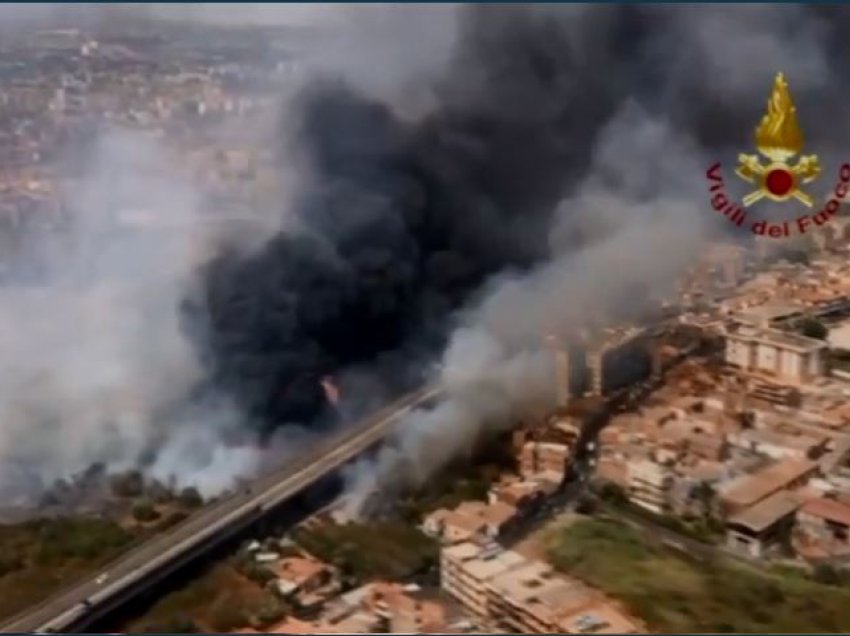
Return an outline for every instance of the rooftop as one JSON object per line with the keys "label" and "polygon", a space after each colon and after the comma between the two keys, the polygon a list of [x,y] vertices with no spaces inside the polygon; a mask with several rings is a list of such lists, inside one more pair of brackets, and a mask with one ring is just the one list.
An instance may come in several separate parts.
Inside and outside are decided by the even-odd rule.
{"label": "rooftop", "polygon": [[481,547],[471,542],[465,542],[451,546],[445,547],[441,550],[443,555],[451,559],[464,561],[472,559],[478,556],[481,551]]}
{"label": "rooftop", "polygon": [[442,522],[444,527],[468,532],[472,534],[482,531],[487,524],[500,527],[516,516],[517,511],[515,507],[507,503],[499,501],[491,504],[479,501],[463,501],[453,512],[429,515],[428,520],[432,522]]}
{"label": "rooftop", "polygon": [[820,498],[810,500],[803,505],[800,511],[802,513],[838,523],[850,526],[850,506],[844,503],[832,499]]}
{"label": "rooftop", "polygon": [[482,512],[481,517],[487,522],[498,526],[503,524],[514,518],[517,513],[517,508],[507,503],[498,501],[489,505]]}
{"label": "rooftop", "polygon": [[458,510],[456,510],[445,516],[442,521],[445,528],[449,528],[470,534],[471,535],[479,532],[486,528],[486,521],[479,516]]}
{"label": "rooftop", "polygon": [[560,632],[574,634],[578,633],[615,634],[640,633],[642,631],[638,625],[628,617],[619,611],[609,602],[600,600],[600,601],[575,613],[566,614],[558,620],[558,627]]}
{"label": "rooftop", "polygon": [[730,517],[728,523],[734,525],[742,526],[756,533],[760,533],[794,512],[799,505],[798,500],[789,493],[784,491],[780,491],[764,499],[752,506]]}
{"label": "rooftop", "polygon": [[464,566],[469,575],[480,581],[487,581],[500,574],[507,571],[512,571],[519,566],[526,562],[526,559],[518,553],[513,551],[501,551],[487,558],[478,558],[467,561]]}
{"label": "rooftop", "polygon": [[[338,632],[331,626],[301,620],[295,617],[286,617],[285,619],[267,629],[265,633],[274,634],[323,634]],[[253,631],[249,633],[257,633]]]}
{"label": "rooftop", "polygon": [[593,592],[580,582],[557,575],[544,562],[530,562],[494,577],[489,583],[491,589],[511,604],[521,606],[545,622],[552,622],[557,614],[566,606],[580,607],[586,604],[593,596]]}
{"label": "rooftop", "polygon": [[826,348],[828,344],[824,341],[774,329],[768,329],[745,326],[727,330],[727,337],[734,339],[747,340],[802,352],[810,352]]}
{"label": "rooftop", "polygon": [[807,474],[814,472],[818,466],[816,462],[805,460],[786,459],[770,464],[754,473],[735,480],[721,495],[722,500],[731,506],[751,506]]}
{"label": "rooftop", "polygon": [[272,566],[275,575],[279,578],[300,585],[321,573],[329,569],[328,565],[312,559],[301,557],[289,557],[281,560]]}
{"label": "rooftop", "polygon": [[813,434],[798,432],[782,432],[773,430],[759,429],[752,429],[741,432],[741,436],[750,441],[760,444],[767,444],[784,447],[790,449],[802,451],[806,451],[825,444],[829,441],[830,437],[827,433]]}
{"label": "rooftop", "polygon": [[516,504],[522,501],[523,499],[544,492],[540,484],[534,481],[528,480],[523,480],[498,486],[498,494],[499,498],[506,501],[511,504]]}
{"label": "rooftop", "polygon": [[736,313],[743,318],[758,321],[767,321],[774,320],[803,312],[805,308],[795,303],[790,303],[770,302],[762,305],[746,308]]}

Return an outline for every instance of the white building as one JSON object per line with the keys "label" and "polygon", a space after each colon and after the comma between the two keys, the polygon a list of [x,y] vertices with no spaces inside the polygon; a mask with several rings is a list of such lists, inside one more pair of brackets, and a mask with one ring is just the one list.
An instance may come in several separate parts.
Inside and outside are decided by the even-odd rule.
{"label": "white building", "polygon": [[735,319],[740,322],[749,326],[763,328],[770,328],[802,319],[805,315],[805,308],[801,305],[786,303],[770,302],[761,305],[743,308],[735,313]]}
{"label": "white building", "polygon": [[795,381],[803,381],[823,375],[826,370],[826,354],[829,345],[823,341],[777,330],[742,326],[726,332],[725,362],[747,371],[757,371]]}
{"label": "white building", "polygon": [[505,630],[511,633],[622,634],[643,633],[642,627],[598,590],[593,589],[579,581],[555,572],[551,566],[541,561],[529,560],[516,552],[502,549],[496,545],[482,548],[472,543],[462,543],[441,549],[441,588],[465,606],[486,633]]}
{"label": "white building", "polygon": [[666,512],[668,505],[668,495],[673,483],[672,474],[669,468],[652,460],[644,459],[638,459],[627,462],[628,496],[633,503],[658,514]]}
{"label": "white building", "polygon": [[839,349],[850,350],[850,322],[846,322],[829,329],[828,342],[832,348]]}

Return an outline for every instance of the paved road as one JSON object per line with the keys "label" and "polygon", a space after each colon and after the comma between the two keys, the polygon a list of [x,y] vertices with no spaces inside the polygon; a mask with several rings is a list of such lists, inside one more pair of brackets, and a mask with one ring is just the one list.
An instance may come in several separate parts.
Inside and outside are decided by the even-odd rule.
{"label": "paved road", "polygon": [[232,528],[239,527],[259,517],[267,510],[295,495],[309,485],[338,468],[384,437],[395,423],[410,409],[440,394],[441,388],[430,386],[407,395],[365,420],[319,443],[301,459],[253,483],[250,488],[200,510],[178,526],[138,546],[87,579],[65,589],[0,626],[0,633],[60,631],[84,620],[85,615],[167,565],[176,561],[204,543]]}

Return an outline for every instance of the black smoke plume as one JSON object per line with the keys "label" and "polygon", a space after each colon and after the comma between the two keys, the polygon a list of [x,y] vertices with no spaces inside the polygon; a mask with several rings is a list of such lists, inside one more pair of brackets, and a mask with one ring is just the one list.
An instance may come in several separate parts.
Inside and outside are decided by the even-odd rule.
{"label": "black smoke plume", "polygon": [[[728,18],[715,7],[518,7],[500,6],[469,8],[451,65],[431,89],[439,106],[415,123],[399,117],[391,105],[373,101],[342,80],[327,78],[314,82],[301,97],[295,143],[312,176],[295,203],[300,229],[280,234],[259,251],[222,253],[205,271],[203,294],[188,305],[190,315],[205,322],[201,340],[214,385],[227,388],[266,431],[285,423],[321,420],[327,407],[321,378],[355,366],[369,368],[395,390],[415,381],[419,364],[442,345],[454,314],[491,275],[508,270],[524,270],[548,258],[550,225],[556,205],[585,174],[599,131],[629,101],[670,121],[711,154],[727,148],[748,148],[777,65],[793,57],[758,61],[744,56],[727,70],[761,80],[735,83],[716,63],[728,36],[745,43],[750,35],[735,32],[753,23],[752,37],[779,41],[786,32],[790,49],[809,46],[804,27],[821,38],[815,47],[847,47],[836,27],[848,20],[845,8],[733,7]],[[817,111],[836,106],[836,89],[826,98],[815,80],[795,90],[795,97]],[[813,134],[824,132],[824,119],[812,118]],[[846,62],[841,69],[828,69],[830,78],[846,75]],[[578,246],[589,238],[578,234],[570,239]]]}

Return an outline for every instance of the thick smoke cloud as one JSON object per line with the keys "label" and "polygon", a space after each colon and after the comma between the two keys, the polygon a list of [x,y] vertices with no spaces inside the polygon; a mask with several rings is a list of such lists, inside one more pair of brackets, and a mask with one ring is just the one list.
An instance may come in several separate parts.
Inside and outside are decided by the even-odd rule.
{"label": "thick smoke cloud", "polygon": [[206,495],[231,484],[233,476],[255,468],[261,457],[255,440],[239,438],[243,417],[225,396],[215,395],[193,402],[188,399],[205,375],[196,351],[184,335],[177,307],[195,282],[198,269],[219,242],[221,226],[204,219],[202,200],[175,158],[160,140],[142,133],[105,129],[74,189],[64,192],[72,227],[59,231],[35,234],[19,250],[19,261],[39,273],[37,282],[17,279],[14,269],[0,291],[0,348],[5,353],[0,368],[0,498],[7,504],[38,494],[41,488],[99,461],[112,470],[143,468],[151,475],[197,484]]}
{"label": "thick smoke cloud", "polygon": [[[316,379],[353,366],[369,368],[385,381],[413,381],[424,356],[469,338],[487,348],[489,366],[511,366],[519,350],[535,347],[544,328],[567,332],[597,318],[626,315],[635,296],[670,293],[674,279],[707,237],[723,229],[705,204],[704,169],[716,158],[729,160],[752,145],[752,129],[760,117],[774,74],[782,69],[789,78],[807,131],[825,161],[834,161],[847,134],[833,125],[845,94],[839,81],[848,73],[832,53],[844,46],[838,26],[847,20],[847,10],[793,6],[683,7],[497,7],[474,7],[465,12],[450,62],[426,91],[432,100],[426,114],[412,120],[401,116],[393,103],[376,99],[374,87],[349,81],[315,83],[303,96],[296,139],[310,175],[295,209],[303,231],[279,237],[256,255],[226,255],[209,270],[205,308],[211,317],[208,341],[217,378],[270,427],[321,412],[325,400]],[[490,409],[507,413],[517,402],[503,399],[504,409],[456,394],[440,412],[417,415],[400,443],[405,458],[432,446],[431,437],[445,435],[456,441],[440,445],[443,460],[449,447],[462,448]],[[467,364],[448,355],[443,369]],[[516,380],[490,378],[504,389]]]}
{"label": "thick smoke cloud", "polygon": [[[260,247],[230,247],[201,268],[189,243],[203,223],[167,230],[170,241],[120,242],[93,221],[75,234],[89,249],[70,252],[71,271],[82,271],[74,285],[57,281],[40,301],[12,298],[0,312],[0,335],[17,367],[0,370],[4,400],[0,447],[57,476],[97,459],[148,467],[154,474],[193,473],[213,492],[235,473],[250,472],[262,458],[253,436],[264,436],[279,458],[296,448],[303,432],[286,425],[311,427],[336,418],[321,381],[333,375],[342,387],[342,415],[352,418],[384,396],[422,381],[439,361],[451,394],[437,410],[414,414],[396,446],[357,472],[372,482],[405,458],[411,479],[422,480],[451,453],[467,446],[480,426],[507,421],[518,408],[548,391],[547,359],[538,349],[542,330],[567,333],[591,320],[628,315],[638,297],[669,292],[674,278],[718,225],[706,203],[703,170],[716,159],[730,162],[749,147],[775,72],[786,72],[813,152],[835,166],[850,138],[840,119],[846,101],[849,10],[840,6],[437,6],[340,8],[324,6],[298,8],[292,23],[323,22],[338,30],[304,55],[321,76],[313,78],[281,117],[281,178],[298,185],[278,210],[284,230]],[[159,158],[131,166],[117,158],[139,155],[135,141],[101,163],[126,167],[129,187],[166,217],[179,207],[196,214],[198,203],[171,170],[167,180],[133,185]],[[114,205],[99,198],[109,183],[95,172],[79,218]],[[83,251],[115,261],[92,271]],[[134,403],[132,408],[105,407],[113,392]],[[197,4],[179,18],[202,19],[205,8]],[[49,390],[26,392],[39,372]],[[60,308],[67,324],[49,320],[51,308]],[[227,6],[208,18],[228,23]],[[61,441],[73,429],[80,448]]]}
{"label": "thick smoke cloud", "polygon": [[[309,168],[310,181],[297,203],[302,232],[281,235],[247,259],[225,254],[210,267],[202,312],[209,315],[209,345],[218,382],[233,388],[251,415],[275,424],[305,420],[319,411],[325,398],[317,379],[353,365],[369,364],[393,370],[385,375],[406,380],[404,364],[441,345],[452,315],[488,277],[509,268],[525,269],[548,257],[547,234],[555,202],[567,186],[584,172],[597,127],[612,114],[617,100],[595,69],[568,62],[574,56],[569,39],[546,17],[495,12],[472,22],[460,67],[472,70],[448,77],[443,107],[413,124],[398,118],[390,106],[366,98],[344,83],[330,81],[311,86],[303,97],[298,143]],[[540,39],[539,29],[552,32]]]}
{"label": "thick smoke cloud", "polygon": [[[452,58],[432,88],[438,106],[414,122],[400,117],[390,104],[376,100],[371,86],[328,80],[311,85],[302,97],[296,142],[310,177],[295,205],[302,231],[282,235],[251,256],[225,255],[210,268],[201,313],[209,313],[209,342],[216,379],[233,390],[250,413],[272,425],[308,419],[321,410],[324,398],[318,379],[353,365],[384,364],[398,377],[398,362],[418,361],[416,352],[440,347],[454,313],[492,276],[511,269],[523,272],[553,257],[549,235],[554,218],[559,220],[558,251],[567,252],[585,243],[584,228],[562,229],[582,216],[579,204],[560,203],[588,173],[601,132],[629,103],[645,112],[645,118],[673,128],[672,136],[713,148],[722,145],[702,137],[703,104],[715,102],[718,89],[730,102],[712,110],[714,129],[725,130],[741,111],[757,112],[778,62],[799,59],[781,52],[776,32],[801,19],[797,7],[758,23],[764,12],[756,8],[740,9],[747,30],[713,12],[706,13],[707,30],[776,54],[756,72],[734,69],[738,77],[729,80],[729,47],[715,53],[713,38],[688,11],[675,9],[602,7],[519,8],[502,6],[475,8],[466,13]],[[652,210],[652,198],[681,165],[659,166],[672,150],[629,147],[629,170],[619,170],[623,183],[598,183],[597,208],[606,192],[626,187],[647,212]],[[815,81],[823,65],[816,46],[788,72]],[[706,61],[705,74],[684,74],[673,47],[682,46],[694,69]],[[686,166],[699,174],[702,164],[690,160]],[[625,125],[619,135],[637,135]],[[637,115],[629,125],[643,127]]]}

